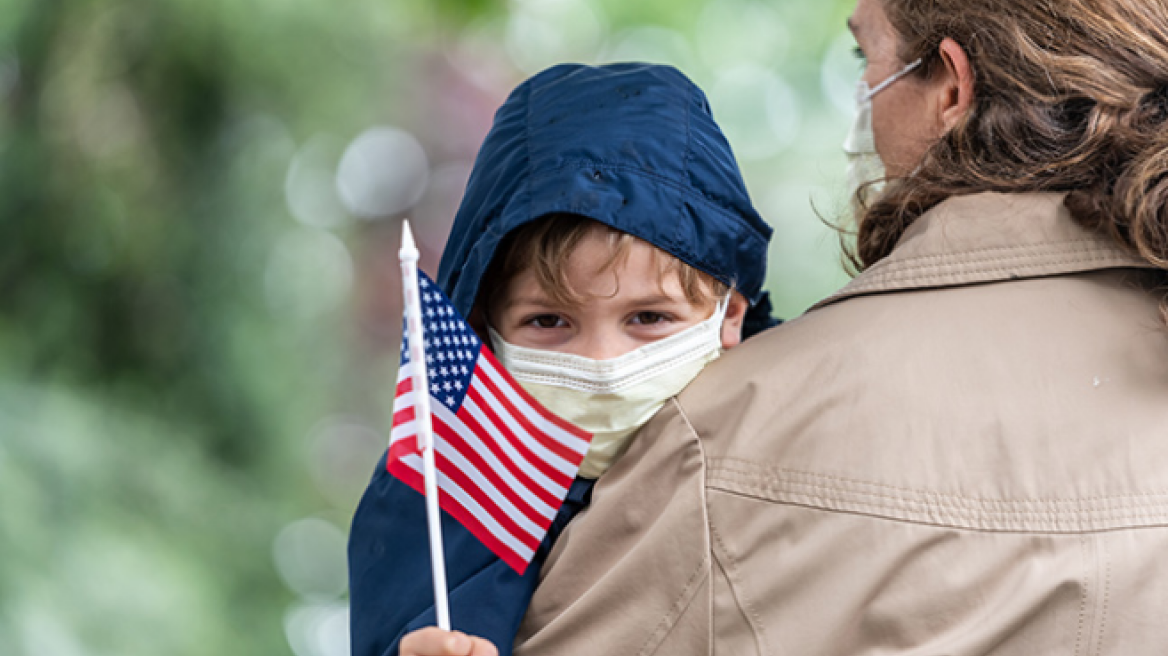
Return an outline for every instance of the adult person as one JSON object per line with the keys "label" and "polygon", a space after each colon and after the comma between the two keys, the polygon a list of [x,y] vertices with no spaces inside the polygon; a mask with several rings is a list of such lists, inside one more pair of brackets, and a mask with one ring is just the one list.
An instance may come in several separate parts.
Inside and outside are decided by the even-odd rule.
{"label": "adult person", "polygon": [[864,270],[853,282],[803,316],[731,350],[661,411],[593,491],[592,504],[560,538],[519,634],[516,654],[1160,654],[1168,643],[1168,567],[1168,337],[1168,7],[1162,1],[859,0],[849,23],[865,56],[874,142],[890,181],[860,217],[855,257]]}

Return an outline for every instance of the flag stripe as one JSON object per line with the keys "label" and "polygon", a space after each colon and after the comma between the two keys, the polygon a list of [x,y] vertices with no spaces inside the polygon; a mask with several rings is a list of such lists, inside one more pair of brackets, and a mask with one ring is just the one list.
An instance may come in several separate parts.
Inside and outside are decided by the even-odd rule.
{"label": "flag stripe", "polygon": [[[507,421],[512,417],[509,412],[496,412],[495,407],[502,405],[504,410],[509,410],[510,406],[501,403],[495,395],[477,385],[477,379],[467,392],[460,413],[467,412],[464,418],[469,424],[473,420],[472,430],[486,431],[505,452],[507,461],[514,463],[513,472],[524,472],[530,474],[535,483],[556,497],[554,504],[558,507],[564,491],[571,483],[579,464],[564,460],[546,448],[541,443],[514,421]],[[402,393],[399,387],[399,398],[413,406],[414,400],[411,392]],[[395,402],[395,424],[400,411],[403,421],[409,419],[403,410],[398,410]],[[411,363],[401,368],[413,370]],[[442,404],[432,404],[435,409]]]}
{"label": "flag stripe", "polygon": [[[547,493],[538,494],[540,490],[518,479],[513,471],[514,465],[501,462],[489,444],[484,442],[473,425],[463,424],[461,413],[455,415],[443,406],[436,406],[432,417],[435,434],[448,441],[472,466],[464,469],[469,475],[476,470],[487,477],[493,490],[504,496],[527,518],[543,528],[551,521],[566,489],[561,487],[555,494]],[[414,421],[394,427],[392,444],[404,438],[415,438],[417,427]],[[490,489],[483,492],[490,495]],[[410,440],[411,445],[417,442]]]}
{"label": "flag stripe", "polygon": [[[458,500],[458,495],[451,490],[452,484],[439,474],[441,488],[440,497],[440,506],[489,549],[520,574],[524,572],[534,552],[529,552],[524,546],[516,544],[514,548],[498,537]],[[389,472],[419,493],[424,495],[424,479],[420,470],[421,466],[420,457],[414,456],[417,462],[403,461],[395,461],[389,467]]]}
{"label": "flag stripe", "polygon": [[[435,414],[443,421],[448,430],[455,434],[472,452],[477,464],[481,467],[485,463],[489,472],[501,479],[495,484],[512,493],[519,495],[537,516],[552,518],[571,482],[563,485],[554,485],[546,490],[533,480],[531,474],[532,464],[527,462],[514,462],[508,457],[504,448],[496,442],[490,431],[480,425],[471,417],[468,398],[458,413],[452,413],[445,407],[439,408]],[[468,458],[472,457],[470,453],[466,453]]]}
{"label": "flag stripe", "polygon": [[579,456],[566,457],[569,461],[578,463],[587,452],[592,435],[547,410],[525,390],[500,373],[505,371],[490,351],[484,348],[480,354],[480,361],[485,380],[488,380],[495,389],[503,392],[511,407],[519,409],[534,424],[533,431],[544,436],[554,443],[564,445]]}
{"label": "flag stripe", "polygon": [[514,539],[534,550],[539,544],[544,530],[522,516],[501,499],[497,492],[493,493],[484,490],[485,482],[481,477],[468,476],[465,468],[465,461],[445,444],[440,442],[436,454],[439,471],[445,474],[448,480],[455,482],[470,498]]}
{"label": "flag stripe", "polygon": [[[572,476],[578,467],[578,462],[572,461],[581,457],[572,452],[566,457],[557,449],[549,448],[540,437],[533,436],[528,430],[529,423],[523,421],[523,416],[509,401],[505,393],[494,387],[488,379],[484,378],[472,387],[472,392],[478,391],[487,402],[483,408],[489,410],[516,437],[521,439],[526,447],[539,459],[566,475]],[[537,433],[543,439],[547,435]]]}
{"label": "flag stripe", "polygon": [[[509,530],[499,522],[497,517],[481,506],[478,499],[467,491],[459,479],[449,475],[447,464],[437,451],[435,456],[439,477],[439,486],[444,495],[440,494],[440,505],[449,512],[449,501],[454,500],[490,535],[505,545],[519,556],[530,558],[540,541],[530,544],[514,531]],[[422,475],[423,467],[422,458],[418,453],[411,453],[396,461],[404,464],[417,473]]]}
{"label": "flag stripe", "polygon": [[577,470],[582,456],[567,448],[550,440],[546,434],[541,433],[534,427],[521,410],[515,407],[508,396],[492,383],[489,376],[485,376],[476,382],[476,387],[483,396],[491,400],[483,405],[504,422],[504,426],[513,434],[525,437],[523,441],[534,454],[536,459],[547,462],[563,474]]}
{"label": "flag stripe", "polygon": [[498,507],[516,522],[538,538],[550,523],[556,512],[550,507],[540,503],[544,507],[538,510],[533,506],[532,501],[538,503],[538,499],[527,500],[517,493],[518,488],[506,484],[500,477],[495,470],[487,466],[473,445],[469,444],[465,435],[461,434],[436,414],[435,419],[436,430],[440,433],[445,441],[442,446],[449,447],[449,452],[445,452],[448,460],[473,481],[486,503]]}
{"label": "flag stripe", "polygon": [[542,456],[553,456],[546,450],[531,442],[522,431],[516,433],[515,428],[522,428],[507,420],[507,414],[497,412],[496,405],[491,397],[483,397],[477,387],[473,387],[469,392],[462,408],[471,416],[502,445],[511,447],[518,453],[516,461],[529,463],[528,472],[544,489],[558,495],[558,490],[567,488],[571,483],[575,470],[572,465],[556,458],[551,461]]}
{"label": "flag stripe", "polygon": [[468,395],[457,415],[469,431],[473,431],[486,447],[491,450],[523,487],[529,493],[554,508],[558,508],[571,481],[551,469],[551,473],[557,480],[550,479],[539,463],[530,461],[530,454],[525,455],[518,450],[515,438],[497,426],[491,424],[489,419],[479,406],[477,394]]}

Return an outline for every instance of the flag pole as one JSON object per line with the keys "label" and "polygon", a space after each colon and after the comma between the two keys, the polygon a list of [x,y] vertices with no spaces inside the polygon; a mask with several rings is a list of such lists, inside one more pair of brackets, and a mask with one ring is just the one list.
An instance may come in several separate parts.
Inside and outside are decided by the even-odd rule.
{"label": "flag pole", "polygon": [[424,329],[418,285],[417,263],[420,255],[413,238],[408,221],[403,220],[402,248],[399,252],[403,282],[403,296],[410,361],[413,366],[412,385],[415,394],[418,447],[422,454],[426,505],[437,621],[439,628],[449,631],[451,627],[448,608],[446,576],[440,516],[427,364],[424,348]]}

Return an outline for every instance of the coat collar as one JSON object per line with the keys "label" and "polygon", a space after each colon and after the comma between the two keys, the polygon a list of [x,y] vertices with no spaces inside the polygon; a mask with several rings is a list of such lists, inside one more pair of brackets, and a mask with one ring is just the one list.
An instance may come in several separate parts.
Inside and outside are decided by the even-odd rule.
{"label": "coat collar", "polygon": [[907,230],[890,255],[867,269],[839,291],[815,305],[814,309],[851,297],[886,292],[977,284],[1115,268],[1155,268],[1150,264],[1124,249],[1107,236],[1094,233],[1076,223],[1063,203],[1065,193],[1000,194],[984,193],[951,198],[924,214]]}

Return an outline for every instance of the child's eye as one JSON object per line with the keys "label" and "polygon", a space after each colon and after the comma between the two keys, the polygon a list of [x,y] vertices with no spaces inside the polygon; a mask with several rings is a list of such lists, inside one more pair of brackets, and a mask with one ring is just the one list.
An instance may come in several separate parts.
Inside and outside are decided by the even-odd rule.
{"label": "child's eye", "polygon": [[555,314],[540,314],[528,318],[525,323],[538,328],[549,329],[567,325],[560,316]]}
{"label": "child's eye", "polygon": [[853,53],[856,58],[862,61],[866,61],[866,56],[861,47],[857,45],[853,49]]}
{"label": "child's eye", "polygon": [[637,312],[633,317],[633,323],[644,325],[654,325],[666,322],[670,320],[670,317],[662,313],[649,311]]}

